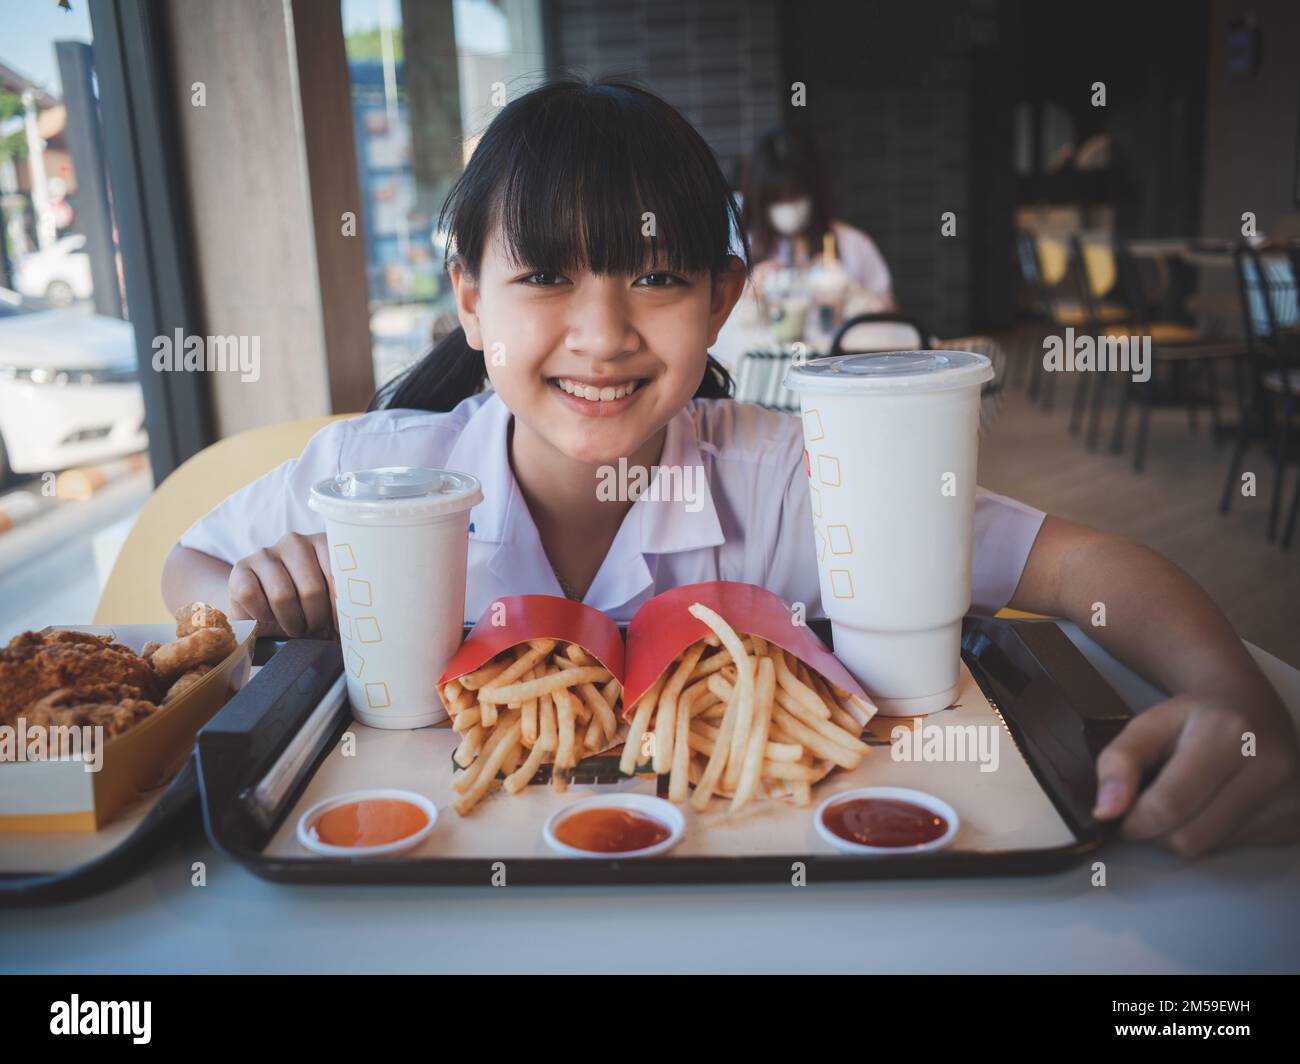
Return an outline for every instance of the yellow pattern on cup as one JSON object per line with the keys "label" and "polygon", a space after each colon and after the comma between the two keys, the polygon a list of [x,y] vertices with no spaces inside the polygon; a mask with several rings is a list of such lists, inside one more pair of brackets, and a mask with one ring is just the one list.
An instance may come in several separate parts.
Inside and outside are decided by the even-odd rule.
{"label": "yellow pattern on cup", "polygon": [[824,431],[820,417],[819,411],[814,408],[805,410],[803,414],[806,442],[810,443],[818,441],[824,438]]}
{"label": "yellow pattern on cup", "polygon": [[855,596],[851,572],[846,569],[831,569],[829,574],[833,596],[838,599],[851,599]]}
{"label": "yellow pattern on cup", "polygon": [[827,526],[827,533],[829,540],[831,553],[837,555],[851,555],[853,550],[849,528],[846,524],[832,524]]}
{"label": "yellow pattern on cup", "polygon": [[348,668],[353,675],[359,678],[364,668],[365,660],[352,646],[347,647],[346,659]]}
{"label": "yellow pattern on cup", "polygon": [[817,461],[818,479],[823,485],[835,487],[841,486],[840,465],[838,457],[824,454],[818,454]]}

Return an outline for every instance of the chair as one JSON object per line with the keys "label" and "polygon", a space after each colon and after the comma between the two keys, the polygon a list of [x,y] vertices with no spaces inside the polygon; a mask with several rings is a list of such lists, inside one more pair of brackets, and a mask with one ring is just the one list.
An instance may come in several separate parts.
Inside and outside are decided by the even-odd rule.
{"label": "chair", "polygon": [[902,347],[903,350],[922,349],[932,342],[932,333],[915,318],[895,312],[859,313],[847,319],[838,328],[831,341],[829,356],[847,353],[860,353],[882,350],[897,350],[901,348],[891,343],[887,347],[876,344],[848,343],[847,338],[859,327],[877,325],[898,325],[911,329],[916,335],[915,348]]}
{"label": "chair", "polygon": [[848,343],[848,339],[859,327],[880,324],[896,324],[911,328],[916,334],[916,350],[924,347],[973,352],[987,356],[993,365],[994,377],[983,385],[981,391],[981,431],[987,432],[997,414],[1005,378],[1007,358],[1003,346],[989,337],[971,336],[939,341],[916,319],[897,313],[859,314],[843,322],[831,341],[830,355],[876,350],[874,346],[864,347]]}
{"label": "chair", "polygon": [[[1186,405],[1191,432],[1197,430],[1196,411],[1199,406],[1208,406],[1216,447],[1219,441],[1218,386],[1215,368],[1220,360],[1242,358],[1245,346],[1235,341],[1219,340],[1181,322],[1149,319],[1150,308],[1158,304],[1159,294],[1153,298],[1144,284],[1140,262],[1127,245],[1121,242],[1115,246],[1120,286],[1129,307],[1133,331],[1137,338],[1150,337],[1152,365],[1150,379],[1144,383],[1123,378],[1110,450],[1118,454],[1123,448],[1129,404],[1136,398],[1140,411],[1133,469],[1141,471],[1145,464],[1151,409],[1163,405]],[[1104,376],[1095,395],[1086,444],[1095,448],[1099,437]],[[1104,335],[1112,338],[1119,335],[1113,330]],[[1169,377],[1167,394],[1163,377]]]}
{"label": "chair", "polygon": [[93,615],[95,624],[167,622],[172,617],[161,596],[161,575],[166,555],[190,525],[229,495],[289,459],[297,457],[313,434],[332,421],[355,415],[345,414],[258,427],[218,441],[184,462],[156,488],[140,512],[117,557]]}
{"label": "chair", "polygon": [[[784,379],[795,354],[794,344],[744,351],[737,365],[735,376],[736,387],[735,396],[738,401],[751,402],[767,407],[788,412],[799,412],[798,396],[783,385]],[[929,332],[917,320],[895,313],[874,313],[857,315],[846,320],[832,338],[829,355],[847,353],[842,343],[849,331],[862,325],[889,324],[906,326],[916,333],[915,349],[929,344]],[[872,346],[851,350],[897,350],[899,345],[890,344],[883,348]],[[807,357],[827,357],[813,354]]]}
{"label": "chair", "polygon": [[[1247,379],[1238,432],[1218,510],[1226,515],[1236,491],[1245,449],[1254,440],[1272,441],[1274,452],[1274,474],[1266,536],[1270,543],[1276,538],[1286,464],[1291,458],[1292,439],[1291,418],[1300,407],[1300,332],[1297,328],[1297,277],[1300,272],[1300,247],[1292,246],[1287,254],[1264,257],[1244,242],[1234,252],[1247,352]],[[1298,477],[1281,540],[1282,549],[1290,547],[1300,506],[1300,481]]]}
{"label": "chair", "polygon": [[[1105,248],[1096,249],[1091,244],[1086,252],[1076,237],[1067,242],[1022,231],[1016,237],[1022,276],[1031,293],[1037,315],[1045,324],[1043,336],[1060,333],[1067,328],[1083,327],[1095,335],[1104,324],[1114,324],[1126,320],[1127,310],[1105,298],[1114,284],[1114,266]],[[1055,375],[1030,372],[1027,393],[1032,398],[1039,398],[1043,409],[1050,410],[1054,401]],[[1071,432],[1075,431],[1077,417],[1071,416]]]}

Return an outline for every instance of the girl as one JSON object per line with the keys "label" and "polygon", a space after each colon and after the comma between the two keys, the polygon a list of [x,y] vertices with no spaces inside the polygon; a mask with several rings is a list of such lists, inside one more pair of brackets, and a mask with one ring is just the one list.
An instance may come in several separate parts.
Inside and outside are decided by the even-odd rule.
{"label": "girl", "polygon": [[[453,238],[449,266],[461,326],[376,398],[373,412],[323,428],[301,454],[229,498],[187,531],[165,564],[162,593],[170,606],[201,598],[289,637],[330,633],[335,617],[322,521],[306,507],[311,484],[341,471],[405,464],[469,471],[481,480],[486,499],[471,513],[466,617],[473,620],[500,594],[567,594],[625,620],[650,596],[681,583],[720,579],[758,583],[817,614],[820,600],[799,419],[730,400],[728,374],[706,354],[746,281],[744,262],[727,253],[738,211],[709,147],[675,110],[648,92],[623,82],[562,82],[538,89],[506,106],[485,133],[445,205],[442,221]],[[980,491],[976,504],[973,608],[992,612],[1005,605],[1073,620],[1173,696],[1137,717],[1099,757],[1098,818],[1124,818],[1124,833],[1190,855],[1230,843],[1275,843],[1300,837],[1297,736],[1281,703],[1209,597],[1174,565],[1138,544],[1051,517],[1014,501]],[[639,497],[598,490],[620,463],[669,475],[675,490]],[[1095,602],[1106,602],[1109,626],[1093,629],[1088,620]],[[1258,757],[1242,757],[1242,733],[1256,733]]]}
{"label": "girl", "polygon": [[839,259],[856,289],[846,304],[846,314],[887,311],[895,308],[890,271],[881,252],[866,233],[832,217],[828,176],[820,149],[805,135],[785,128],[769,132],[758,141],[745,173],[743,222],[753,250],[753,286],[761,294],[767,273],[784,262],[803,265],[820,256],[825,233],[833,233]]}

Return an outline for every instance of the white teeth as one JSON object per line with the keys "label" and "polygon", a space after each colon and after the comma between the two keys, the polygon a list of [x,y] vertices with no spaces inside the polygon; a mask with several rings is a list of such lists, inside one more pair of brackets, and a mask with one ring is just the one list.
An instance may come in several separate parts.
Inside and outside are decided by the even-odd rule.
{"label": "white teeth", "polygon": [[597,388],[591,385],[586,385],[560,377],[556,382],[559,387],[567,393],[595,402],[616,400],[634,392],[638,386],[639,382],[632,382],[625,385]]}

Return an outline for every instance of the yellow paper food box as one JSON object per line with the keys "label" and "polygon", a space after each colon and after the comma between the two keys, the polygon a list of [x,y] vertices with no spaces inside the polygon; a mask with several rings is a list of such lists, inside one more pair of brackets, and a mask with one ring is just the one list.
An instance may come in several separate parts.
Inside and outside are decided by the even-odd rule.
{"label": "yellow paper food box", "polygon": [[[197,732],[244,685],[250,674],[256,621],[233,621],[237,648],[180,696],[143,721],[103,743],[98,771],[88,771],[82,757],[52,760],[0,762],[0,832],[81,832],[98,830],[127,804],[167,783],[190,755]],[[175,627],[171,623],[105,626],[89,625],[52,626],[43,631],[65,628],[98,634],[112,633],[117,641],[138,653],[149,640],[164,643],[176,640]]]}

